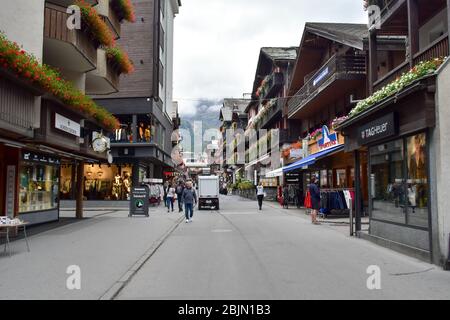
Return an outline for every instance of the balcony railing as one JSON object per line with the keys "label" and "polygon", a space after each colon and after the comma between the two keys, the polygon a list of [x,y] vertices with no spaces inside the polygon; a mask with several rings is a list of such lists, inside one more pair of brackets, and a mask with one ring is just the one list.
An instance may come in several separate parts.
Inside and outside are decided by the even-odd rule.
{"label": "balcony railing", "polygon": [[279,72],[274,72],[276,73],[272,73],[268,80],[268,81],[264,95],[262,96],[262,100],[268,100],[274,98],[278,93],[282,87],[284,82],[284,78],[283,74]]}
{"label": "balcony railing", "polygon": [[388,20],[391,16],[406,0],[369,0],[368,3],[369,6],[373,5],[378,6],[381,10],[381,25]]}
{"label": "balcony railing", "polygon": [[[67,45],[64,46],[59,46],[57,50],[61,49],[60,54],[56,56],[54,53],[56,45],[52,43],[45,44],[49,57],[45,57],[52,60],[51,63],[55,62],[56,66],[60,67],[70,63],[72,68],[79,67],[81,71],[87,71],[92,70],[95,68],[97,61],[97,52],[95,43],[81,30],[75,29],[71,30],[67,28],[67,22],[69,18],[69,15],[64,7],[46,3],[44,22],[44,37],[54,41],[58,41]],[[68,44],[78,53],[77,57],[69,61],[63,61],[68,59],[69,49]]]}
{"label": "balcony railing", "polygon": [[281,118],[282,113],[284,104],[285,102],[285,98],[279,98],[260,122],[261,123],[260,128],[265,128],[272,122],[278,118],[282,119]]}
{"label": "balcony railing", "polygon": [[[449,44],[448,33],[438,39],[423,50],[415,55],[413,59],[413,64],[415,65],[423,61],[427,61],[436,58],[440,58],[445,57],[449,55]],[[377,91],[381,89],[385,86],[394,81],[399,77],[410,70],[410,64],[408,60],[407,60],[392,70],[390,72],[374,83],[374,91]]]}
{"label": "balcony railing", "polygon": [[319,92],[319,88],[330,85],[333,82],[337,80],[349,80],[360,79],[361,77],[366,75],[366,58],[362,55],[349,55],[337,56],[335,55],[307,81],[304,85],[289,102],[288,106],[289,108],[289,116],[294,114],[312,100]]}

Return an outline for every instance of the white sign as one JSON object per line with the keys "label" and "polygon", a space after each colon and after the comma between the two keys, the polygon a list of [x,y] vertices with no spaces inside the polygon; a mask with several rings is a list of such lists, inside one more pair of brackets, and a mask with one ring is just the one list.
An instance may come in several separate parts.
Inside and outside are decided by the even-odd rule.
{"label": "white sign", "polygon": [[81,135],[81,128],[80,124],[63,116],[59,114],[55,113],[55,128],[75,136],[80,137]]}
{"label": "white sign", "polygon": [[304,153],[303,149],[291,149],[290,152],[290,158],[293,159],[303,158],[304,154]]}

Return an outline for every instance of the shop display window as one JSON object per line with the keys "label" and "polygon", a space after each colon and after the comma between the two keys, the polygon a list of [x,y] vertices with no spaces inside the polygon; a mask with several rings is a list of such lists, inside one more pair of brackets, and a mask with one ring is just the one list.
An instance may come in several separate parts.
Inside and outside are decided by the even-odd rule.
{"label": "shop display window", "polygon": [[370,177],[370,185],[372,204],[372,217],[376,219],[410,225],[419,227],[428,228],[428,190],[426,144],[426,134],[418,134],[405,139],[401,139],[374,147],[370,149],[371,172]]}
{"label": "shop display window", "polygon": [[347,186],[347,173],[346,169],[337,169],[336,172],[336,187],[339,188],[346,188]]}
{"label": "shop display window", "polygon": [[131,188],[131,181],[132,167],[125,165],[121,166],[111,165],[86,165],[84,171],[84,196],[85,200],[125,200],[129,199]]}
{"label": "shop display window", "polygon": [[408,213],[408,224],[420,227],[428,228],[428,191],[427,167],[426,144],[426,134],[418,134],[407,139],[407,159],[408,175],[406,183],[407,189]]}
{"label": "shop display window", "polygon": [[[160,144],[162,137],[161,128],[161,124],[153,117],[149,115],[137,115],[135,120],[136,122],[133,121],[133,115],[119,115],[118,119],[120,123],[120,128],[116,129],[110,136],[111,142],[122,143],[156,143]],[[136,137],[132,136],[136,133]]]}
{"label": "shop display window", "polygon": [[19,186],[20,190],[19,195],[19,214],[56,209],[58,206],[59,178],[59,166],[46,165],[30,162],[22,162],[20,166],[19,179]]}

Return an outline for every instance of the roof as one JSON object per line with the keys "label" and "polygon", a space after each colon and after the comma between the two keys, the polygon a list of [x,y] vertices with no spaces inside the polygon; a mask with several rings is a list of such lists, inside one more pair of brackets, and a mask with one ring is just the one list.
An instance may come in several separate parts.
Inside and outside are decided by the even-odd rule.
{"label": "roof", "polygon": [[298,47],[263,47],[262,49],[261,47],[261,52],[265,53],[269,58],[275,61],[278,60],[296,60]]}
{"label": "roof", "polygon": [[239,117],[240,115],[241,117],[244,113],[245,115],[245,110],[248,105],[250,101],[247,99],[224,99],[223,107],[221,108],[220,115],[220,120],[225,121],[231,122],[233,117],[233,113],[237,113]]}
{"label": "roof", "polygon": [[362,50],[363,48],[363,39],[367,37],[369,33],[367,24],[338,23],[310,23],[305,24],[305,32],[309,32],[336,42],[339,42],[354,48]]}

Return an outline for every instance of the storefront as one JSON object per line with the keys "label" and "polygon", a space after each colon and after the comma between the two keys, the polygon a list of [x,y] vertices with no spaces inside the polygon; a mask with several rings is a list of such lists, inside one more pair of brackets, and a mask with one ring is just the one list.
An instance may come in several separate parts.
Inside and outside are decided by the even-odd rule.
{"label": "storefront", "polygon": [[[123,165],[107,164],[86,164],[84,167],[83,194],[84,201],[124,201],[128,199],[131,191],[131,177],[133,166],[125,164]],[[76,167],[72,164],[68,162],[61,165],[61,173],[60,198],[63,200],[75,200],[73,189],[76,185],[76,175],[75,173]],[[140,182],[146,178],[146,172],[142,169],[140,172]]]}
{"label": "storefront", "polygon": [[[60,184],[60,179],[59,175],[60,169],[60,159],[52,155],[30,151],[24,149],[19,152],[20,155],[17,168],[17,184],[18,188],[17,197],[17,212],[19,218],[32,224],[42,223],[59,220],[59,196],[58,192]],[[7,171],[11,170],[9,180],[14,174],[14,166],[9,166]],[[13,192],[8,192],[7,197],[14,198]],[[7,185],[15,179],[6,182]],[[10,205],[15,201],[9,201]],[[8,210],[10,213],[14,210]]]}
{"label": "storefront", "polygon": [[362,192],[367,192],[369,196],[369,203],[370,225],[369,236],[378,242],[389,244],[390,247],[426,260],[430,260],[432,247],[431,221],[432,217],[430,189],[430,135],[435,126],[434,107],[434,96],[432,92],[424,89],[427,82],[434,83],[433,79],[428,79],[408,89],[409,94],[403,92],[396,97],[388,99],[382,103],[374,106],[367,111],[341,124],[339,130],[347,136],[346,143],[346,152],[366,152],[368,160],[368,185],[363,187]]}

